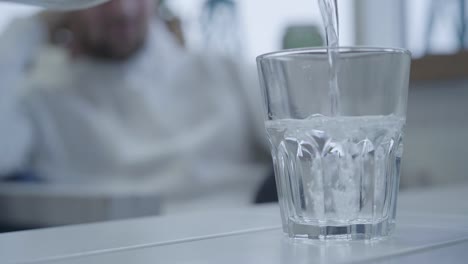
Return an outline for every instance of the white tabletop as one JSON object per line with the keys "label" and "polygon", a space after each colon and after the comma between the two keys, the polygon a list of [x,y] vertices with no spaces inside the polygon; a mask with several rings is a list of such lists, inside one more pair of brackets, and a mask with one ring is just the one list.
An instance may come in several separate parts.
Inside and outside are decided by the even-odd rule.
{"label": "white tabletop", "polygon": [[390,239],[378,242],[326,243],[312,242],[308,244],[293,242],[284,238],[281,232],[278,208],[274,206],[267,206],[225,211],[209,212],[96,224],[6,234],[0,235],[0,249],[1,263],[46,263],[69,264],[170,263],[374,263],[464,263],[468,257],[468,202],[468,184],[429,190],[420,190],[404,192],[400,194],[398,225],[395,235]]}

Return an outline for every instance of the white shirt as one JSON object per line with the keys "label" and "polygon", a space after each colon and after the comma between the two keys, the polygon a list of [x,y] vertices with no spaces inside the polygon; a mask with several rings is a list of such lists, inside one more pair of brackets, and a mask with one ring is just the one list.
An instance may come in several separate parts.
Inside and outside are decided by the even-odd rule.
{"label": "white shirt", "polygon": [[[71,60],[63,50],[47,48],[40,51],[34,71],[24,80],[22,70],[27,63],[26,54],[23,58],[9,56],[10,62],[1,62],[0,74],[8,73],[12,80],[0,88],[0,97],[6,102],[0,113],[0,149],[4,150],[0,156],[0,174],[5,174],[25,165],[50,182],[75,184],[79,183],[94,184],[124,183],[139,184],[178,197],[184,194],[195,193],[200,195],[211,189],[226,186],[240,186],[253,191],[268,172],[269,163],[267,159],[258,85],[254,79],[249,79],[255,72],[245,73],[229,60],[211,56],[207,53],[203,56],[190,54],[178,48],[165,28],[155,22],[145,48],[129,61],[122,63],[110,63],[94,61],[90,59]],[[15,27],[15,34],[6,32],[3,38],[16,38],[10,45],[1,47],[0,54],[21,53],[19,47],[23,46],[24,53],[35,53],[34,45],[38,46],[44,38],[40,28],[32,18]]]}

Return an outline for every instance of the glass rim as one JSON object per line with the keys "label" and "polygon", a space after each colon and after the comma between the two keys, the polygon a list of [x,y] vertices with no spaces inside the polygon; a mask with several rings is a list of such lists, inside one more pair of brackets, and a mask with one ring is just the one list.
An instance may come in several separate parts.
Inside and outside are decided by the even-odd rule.
{"label": "glass rim", "polygon": [[328,50],[348,51],[352,53],[359,53],[368,52],[375,53],[398,54],[402,54],[407,55],[411,57],[412,53],[408,50],[403,48],[383,47],[361,46],[348,46],[330,47],[323,46],[319,47],[311,47],[291,49],[286,49],[267,53],[257,56],[256,60],[259,61],[267,59],[280,58],[291,55],[299,55],[308,53],[315,54],[327,53]]}

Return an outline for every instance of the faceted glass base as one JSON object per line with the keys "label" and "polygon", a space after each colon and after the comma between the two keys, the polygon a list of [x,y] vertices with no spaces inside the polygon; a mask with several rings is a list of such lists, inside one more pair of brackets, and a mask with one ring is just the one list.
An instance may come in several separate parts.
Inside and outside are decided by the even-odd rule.
{"label": "faceted glass base", "polygon": [[298,239],[327,240],[339,240],[343,241],[358,240],[381,240],[391,235],[395,229],[395,225],[394,221],[389,221],[388,219],[377,223],[363,223],[346,225],[336,226],[321,226],[299,223],[289,220],[289,224],[283,228],[288,237]]}

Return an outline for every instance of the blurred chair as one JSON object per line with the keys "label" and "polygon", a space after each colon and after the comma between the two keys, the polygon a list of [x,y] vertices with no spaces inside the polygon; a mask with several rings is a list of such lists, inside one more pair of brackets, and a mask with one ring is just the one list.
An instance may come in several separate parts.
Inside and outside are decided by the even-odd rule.
{"label": "blurred chair", "polygon": [[260,204],[278,202],[278,198],[276,182],[274,173],[272,172],[268,178],[264,181],[258,190],[255,197],[254,204]]}
{"label": "blurred chair", "polygon": [[453,184],[467,181],[468,177],[466,173],[468,166],[466,159],[468,155],[468,144],[464,139],[468,132],[468,109],[466,105],[468,98],[468,67],[465,76],[451,79],[413,80],[410,87],[408,102],[408,115],[404,143],[405,150],[402,161],[402,168],[401,187],[417,187]]}
{"label": "blurred chair", "polygon": [[14,231],[24,229],[48,227],[106,221],[137,217],[158,215],[161,211],[161,197],[149,189],[123,185],[98,186],[19,183],[1,183],[0,188],[0,231]]}

